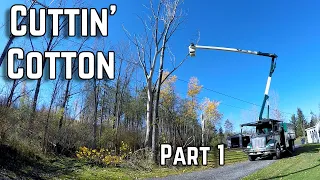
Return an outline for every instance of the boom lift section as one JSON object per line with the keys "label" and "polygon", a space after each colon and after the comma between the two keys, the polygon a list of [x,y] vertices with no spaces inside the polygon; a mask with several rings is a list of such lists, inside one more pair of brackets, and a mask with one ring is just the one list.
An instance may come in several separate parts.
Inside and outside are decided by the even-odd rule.
{"label": "boom lift section", "polygon": [[[272,75],[276,67],[276,58],[278,57],[276,54],[260,52],[261,51],[255,51],[245,50],[233,48],[220,47],[212,46],[202,46],[191,43],[189,47],[189,55],[192,57],[196,56],[195,55],[196,49],[200,49],[215,50],[225,51],[241,53],[250,54],[254,55],[270,57],[271,59],[271,64],[269,73],[266,86],[264,97],[260,112],[259,116],[259,120],[262,120],[262,118],[266,103],[268,101],[269,97],[269,94],[268,96],[271,81]],[[269,120],[269,105],[268,103],[268,108],[267,117]]]}

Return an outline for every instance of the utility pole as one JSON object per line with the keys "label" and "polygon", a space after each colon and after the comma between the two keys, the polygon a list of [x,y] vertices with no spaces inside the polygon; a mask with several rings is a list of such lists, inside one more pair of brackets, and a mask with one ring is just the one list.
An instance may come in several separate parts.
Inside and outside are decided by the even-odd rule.
{"label": "utility pole", "polygon": [[[9,39],[4,49],[0,58],[0,68],[6,55],[9,49],[9,48],[16,36],[15,36],[11,34],[10,35]],[[36,0],[32,0],[32,3],[27,10],[27,16],[24,16],[18,25],[18,28],[20,28],[23,22],[24,22],[28,15],[29,10],[35,5],[38,4],[46,8],[48,7],[46,6],[41,3],[40,3]]]}

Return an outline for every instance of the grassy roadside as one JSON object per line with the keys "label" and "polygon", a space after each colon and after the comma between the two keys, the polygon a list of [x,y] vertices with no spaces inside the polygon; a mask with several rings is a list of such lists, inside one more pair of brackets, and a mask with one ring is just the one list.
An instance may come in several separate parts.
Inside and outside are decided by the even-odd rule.
{"label": "grassy roadside", "polygon": [[320,144],[307,144],[298,149],[297,148],[296,156],[288,158],[284,158],[261,170],[244,178],[245,180],[258,179],[288,179],[292,180],[298,179],[296,180],[305,179],[319,179],[320,175]]}
{"label": "grassy roadside", "polygon": [[72,158],[58,157],[39,157],[32,159],[28,159],[24,157],[13,157],[11,162],[6,165],[3,164],[7,162],[2,161],[2,165],[0,167],[0,179],[4,178],[17,179],[90,179],[140,179],[154,177],[161,177],[195,171],[210,168],[210,166],[202,166],[180,167],[173,167],[169,168],[156,166],[151,171],[147,171],[135,170],[130,168],[122,167],[102,167]]}
{"label": "grassy roadside", "polygon": [[[225,163],[226,165],[231,164],[248,160],[248,158],[246,154],[240,149],[225,149]],[[209,154],[208,161],[208,165],[212,167],[214,166],[213,158],[213,154]]]}
{"label": "grassy roadside", "polygon": [[[154,167],[152,171],[148,172],[149,171],[136,171],[131,169],[125,168],[104,168],[85,166],[82,168],[69,174],[60,176],[59,178],[64,179],[69,179],[73,178],[78,179],[126,179],[139,179],[155,177],[164,177],[166,176],[180,174],[189,172],[198,171],[214,167],[213,154],[208,154],[208,166],[202,166],[180,167],[173,167],[169,168],[159,167]],[[225,154],[225,164],[232,164],[237,162],[246,161],[247,157],[240,149],[230,150],[226,149]]]}
{"label": "grassy roadside", "polygon": [[165,177],[165,176],[178,174],[196,171],[205,169],[205,167],[197,167],[193,166],[193,167],[170,168],[156,167],[151,171],[141,171],[135,170],[128,168],[119,168],[111,167],[105,168],[94,166],[84,166],[81,168],[76,170],[71,173],[62,175],[54,179],[78,179],[82,180],[107,179],[122,179],[126,180],[137,179],[141,179],[155,177]]}
{"label": "grassy roadside", "polygon": [[[20,179],[92,179],[139,179],[155,177],[162,177],[190,172],[202,170],[209,168],[213,168],[214,163],[213,160],[213,154],[209,154],[208,161],[208,166],[174,167],[169,168],[156,166],[152,171],[140,171],[122,167],[101,167],[89,164],[86,162],[71,158],[66,158],[51,156],[53,157],[36,157],[30,158],[18,152],[11,152],[8,148],[5,152],[9,152],[4,156],[0,157],[1,166],[0,169],[0,177]],[[242,161],[246,161],[247,159],[246,155],[240,150],[229,150],[225,149],[225,164],[230,164]],[[13,157],[12,154],[16,154]]]}

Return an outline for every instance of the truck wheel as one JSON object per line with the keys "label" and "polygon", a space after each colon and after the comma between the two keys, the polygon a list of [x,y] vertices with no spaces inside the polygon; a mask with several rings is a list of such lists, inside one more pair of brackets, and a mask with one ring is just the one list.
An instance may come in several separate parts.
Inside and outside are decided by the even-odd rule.
{"label": "truck wheel", "polygon": [[276,148],[276,154],[275,155],[276,159],[281,159],[281,150],[279,145],[277,145]]}
{"label": "truck wheel", "polygon": [[294,153],[295,151],[295,147],[294,140],[291,140],[291,152]]}
{"label": "truck wheel", "polygon": [[249,155],[248,157],[249,161],[255,161],[257,157],[255,156],[251,156]]}
{"label": "truck wheel", "polygon": [[289,156],[294,156],[295,149],[294,140],[290,140],[289,145],[289,151],[291,152],[288,152]]}

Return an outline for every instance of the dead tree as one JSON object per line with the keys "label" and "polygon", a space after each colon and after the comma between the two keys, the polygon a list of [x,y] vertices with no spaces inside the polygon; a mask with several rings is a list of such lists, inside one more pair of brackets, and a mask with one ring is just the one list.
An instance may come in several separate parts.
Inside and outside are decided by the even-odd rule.
{"label": "dead tree", "polygon": [[[145,77],[147,89],[146,123],[145,146],[152,147],[154,157],[156,157],[158,145],[158,134],[157,125],[159,117],[158,109],[159,103],[159,97],[162,83],[161,78],[163,73],[164,65],[165,53],[167,49],[169,40],[183,21],[183,14],[180,8],[182,1],[180,0],[161,0],[156,7],[154,5],[152,0],[151,0],[148,9],[151,11],[147,21],[139,17],[143,24],[144,28],[144,33],[142,36],[132,35],[125,29],[128,37],[133,43],[137,50],[139,63],[142,68]],[[153,83],[153,79],[155,71],[158,71],[157,83]],[[170,75],[185,61],[186,57],[179,65],[173,68],[174,69],[168,74]],[[158,70],[156,70],[156,64],[159,63]]]}

